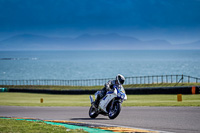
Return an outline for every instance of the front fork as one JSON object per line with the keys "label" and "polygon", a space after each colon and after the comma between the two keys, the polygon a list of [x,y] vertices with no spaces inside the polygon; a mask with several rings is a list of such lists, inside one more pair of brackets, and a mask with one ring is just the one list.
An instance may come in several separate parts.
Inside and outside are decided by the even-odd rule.
{"label": "front fork", "polygon": [[115,98],[113,98],[110,108],[111,109],[112,109],[114,104]]}

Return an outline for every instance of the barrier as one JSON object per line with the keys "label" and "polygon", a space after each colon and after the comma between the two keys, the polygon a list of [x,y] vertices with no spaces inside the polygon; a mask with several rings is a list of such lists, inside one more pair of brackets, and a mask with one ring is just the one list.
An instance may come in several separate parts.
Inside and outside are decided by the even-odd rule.
{"label": "barrier", "polygon": [[[144,88],[139,88],[125,89],[127,94],[192,94],[191,89],[193,87],[189,86],[185,86],[187,87],[160,87]],[[199,89],[200,88],[196,87],[197,88],[196,90],[196,94],[199,94]]]}
{"label": "barrier", "polygon": [[0,88],[0,92],[7,92],[7,88]]}
{"label": "barrier", "polygon": [[[132,94],[130,95],[139,94],[192,94],[192,90],[191,92],[192,87],[190,86],[186,87],[161,87],[143,88],[130,88],[126,89],[125,87],[126,94]],[[11,88],[7,90],[9,91],[7,92],[19,92],[32,93],[36,93],[53,94],[67,94],[82,95],[89,94],[93,94],[98,90],[49,90],[31,89],[21,89]],[[195,87],[195,94],[199,94],[199,87]]]}

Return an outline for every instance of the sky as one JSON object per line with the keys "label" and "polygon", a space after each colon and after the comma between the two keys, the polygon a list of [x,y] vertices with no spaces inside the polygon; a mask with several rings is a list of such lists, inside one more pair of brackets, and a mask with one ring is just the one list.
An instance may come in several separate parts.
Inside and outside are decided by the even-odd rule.
{"label": "sky", "polygon": [[167,40],[173,44],[184,43],[200,40],[200,0],[0,0],[0,40],[19,34],[36,34],[57,37],[76,37],[82,34],[88,33],[89,34],[100,34],[117,33],[121,35],[136,37],[142,40],[162,39]]}

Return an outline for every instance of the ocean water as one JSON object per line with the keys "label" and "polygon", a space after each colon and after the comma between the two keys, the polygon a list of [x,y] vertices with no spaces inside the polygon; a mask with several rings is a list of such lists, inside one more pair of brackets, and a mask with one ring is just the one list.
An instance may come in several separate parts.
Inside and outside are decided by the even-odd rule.
{"label": "ocean water", "polygon": [[65,80],[82,79],[92,79],[111,78],[115,77],[118,73],[123,74],[125,77],[140,76],[163,75],[180,74],[188,75],[196,77],[200,77],[200,50],[146,50],[131,50],[129,51],[0,51],[0,79],[8,79],[12,80],[23,79],[61,79]]}

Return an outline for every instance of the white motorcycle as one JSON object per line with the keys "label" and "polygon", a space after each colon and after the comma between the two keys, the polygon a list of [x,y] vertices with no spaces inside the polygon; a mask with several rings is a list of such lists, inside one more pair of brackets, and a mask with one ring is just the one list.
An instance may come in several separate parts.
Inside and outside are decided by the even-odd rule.
{"label": "white motorcycle", "polygon": [[[113,86],[113,90],[112,91],[108,91],[104,97],[100,100],[98,107],[95,107],[94,105],[94,101],[92,96],[90,95],[91,106],[89,110],[89,115],[91,118],[95,118],[100,114],[108,116],[111,119],[115,119],[119,114],[121,110],[121,105],[125,99],[126,100],[127,100],[127,96],[123,87],[121,86],[119,89],[117,86]],[[95,94],[95,98],[96,100],[97,96],[100,92],[101,91],[97,91]]]}

